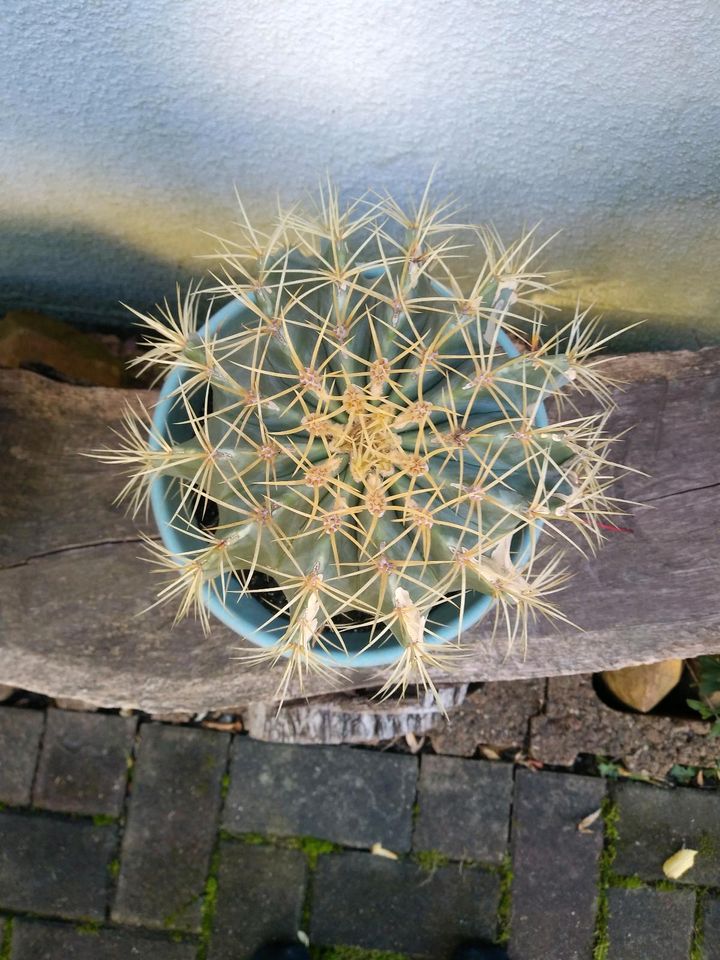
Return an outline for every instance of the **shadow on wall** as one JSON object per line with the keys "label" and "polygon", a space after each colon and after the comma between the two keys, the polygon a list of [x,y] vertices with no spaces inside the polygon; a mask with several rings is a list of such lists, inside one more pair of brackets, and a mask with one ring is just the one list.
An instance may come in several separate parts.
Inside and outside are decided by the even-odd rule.
{"label": "shadow on wall", "polygon": [[[172,298],[177,283],[184,285],[193,277],[198,277],[202,272],[201,264],[189,265],[172,258],[162,259],[125,241],[82,226],[55,227],[29,222],[21,227],[0,223],[0,312],[15,308],[36,309],[65,320],[81,328],[104,332],[127,331],[134,318],[122,304],[127,303],[137,309],[146,311],[165,297]],[[27,250],[33,251],[34,266],[29,280]]]}
{"label": "shadow on wall", "polygon": [[[82,225],[50,227],[30,220],[21,225],[0,222],[0,315],[12,308],[34,309],[71,323],[79,328],[101,332],[127,333],[135,321],[123,303],[145,312],[165,298],[173,300],[176,284],[184,286],[192,279],[198,279],[209,269],[207,260],[190,262],[171,257],[162,258],[129,242]],[[643,318],[644,323],[613,340],[611,348],[613,352],[667,349],[691,349],[720,344],[720,319],[673,313],[643,313],[599,308],[608,331],[628,326]],[[562,286],[554,309],[548,311],[548,328],[566,323],[572,318],[575,290],[585,306],[593,302],[593,288],[570,277]],[[32,280],[28,280],[27,250],[33,250]]]}

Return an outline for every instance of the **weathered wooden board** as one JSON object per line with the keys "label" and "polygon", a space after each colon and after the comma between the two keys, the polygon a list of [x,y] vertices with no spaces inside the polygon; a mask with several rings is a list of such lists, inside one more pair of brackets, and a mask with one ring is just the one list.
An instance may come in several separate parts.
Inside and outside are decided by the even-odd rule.
{"label": "weathered wooden board", "polygon": [[[243,641],[218,624],[208,639],[192,621],[172,628],[170,611],[139,615],[153,600],[155,585],[151,568],[141,560],[136,525],[111,503],[119,485],[111,469],[77,454],[81,450],[104,445],[129,391],[67,386],[24,371],[0,371],[0,447],[3,453],[0,508],[0,682],[54,695],[84,699],[99,705],[136,707],[155,712],[232,708],[272,700],[279,676],[232,660]],[[443,680],[465,681],[571,674],[720,650],[720,350],[637,355],[613,359],[612,372],[628,382],[611,428],[634,427],[618,446],[617,458],[649,473],[649,478],[634,476],[622,481],[621,495],[648,504],[626,522],[635,532],[610,534],[607,546],[595,560],[573,559],[577,575],[562,597],[564,610],[583,631],[536,626],[526,653],[489,642],[487,622],[465,637],[476,644],[476,653]],[[353,671],[338,686],[344,689],[372,686],[379,678],[368,671]],[[308,685],[307,694],[327,694],[331,686],[317,679]]]}

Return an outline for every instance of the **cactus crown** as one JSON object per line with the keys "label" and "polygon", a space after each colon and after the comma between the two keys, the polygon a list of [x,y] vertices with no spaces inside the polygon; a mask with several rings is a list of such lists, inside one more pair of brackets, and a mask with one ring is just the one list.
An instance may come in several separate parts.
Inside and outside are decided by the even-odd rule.
{"label": "cactus crown", "polygon": [[[273,643],[248,655],[257,660],[286,661],[279,693],[286,694],[291,676],[330,670],[329,653],[347,651],[347,636],[364,629],[364,644],[394,644],[399,655],[382,692],[403,691],[411,679],[433,688],[429,670],[444,667],[458,643],[468,599],[482,593],[494,599],[496,624],[504,626],[509,642],[524,638],[529,618],[538,613],[561,617],[549,598],[565,578],[557,556],[538,564],[540,528],[593,549],[601,538],[599,519],[619,511],[607,492],[611,472],[605,428],[611,382],[599,371],[597,322],[580,313],[569,326],[542,341],[542,292],[549,284],[535,269],[531,236],[506,249],[492,231],[454,223],[451,206],[430,207],[427,191],[416,209],[404,210],[390,197],[362,199],[343,209],[333,188],[327,188],[312,216],[293,210],[281,212],[270,234],[254,228],[241,205],[240,237],[220,241],[219,267],[206,289],[194,287],[153,316],[138,315],[148,327],[142,364],[180,373],[173,395],[176,422],[183,424],[182,440],[128,407],[121,447],[98,455],[130,470],[123,494],[137,511],[153,483],[164,477],[173,489],[174,525],[193,537],[193,547],[179,556],[149,540],[156,562],[171,575],[159,598],[179,600],[179,616],[193,611],[208,626],[205,598],[239,592],[264,602]],[[569,417],[548,428],[542,403],[553,395],[564,410],[572,389],[594,394],[600,412],[584,417],[572,408]],[[452,603],[459,626],[457,641],[440,643],[434,609]],[[466,238],[485,253],[482,268],[463,284],[454,265],[467,266]],[[231,318],[218,325],[209,319],[221,299],[236,305]]]}

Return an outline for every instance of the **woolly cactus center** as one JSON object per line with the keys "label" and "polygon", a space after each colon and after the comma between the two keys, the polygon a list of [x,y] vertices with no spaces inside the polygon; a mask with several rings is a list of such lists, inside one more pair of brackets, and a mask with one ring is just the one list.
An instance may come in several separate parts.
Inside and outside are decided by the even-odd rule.
{"label": "woolly cactus center", "polygon": [[353,398],[353,406],[347,423],[341,425],[342,432],[333,447],[335,451],[348,454],[350,469],[354,482],[363,483],[370,472],[375,470],[382,475],[390,475],[394,469],[394,464],[404,457],[400,436],[393,428],[397,413],[393,406],[385,401],[367,397],[361,406]]}

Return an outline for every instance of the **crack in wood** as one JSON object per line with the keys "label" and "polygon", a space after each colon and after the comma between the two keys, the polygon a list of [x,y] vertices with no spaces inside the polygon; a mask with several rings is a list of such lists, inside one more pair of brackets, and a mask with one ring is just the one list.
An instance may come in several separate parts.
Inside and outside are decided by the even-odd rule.
{"label": "crack in wood", "polygon": [[0,571],[15,569],[44,558],[70,552],[91,549],[98,547],[129,543],[143,543],[149,540],[159,542],[161,537],[157,536],[143,538],[136,536],[110,538],[86,543],[72,544],[54,548],[28,557],[15,563],[0,565]]}
{"label": "crack in wood", "polygon": [[650,498],[644,499],[643,504],[651,503],[677,496],[699,492],[701,491],[720,487],[720,482],[716,482],[697,487],[680,490]]}

